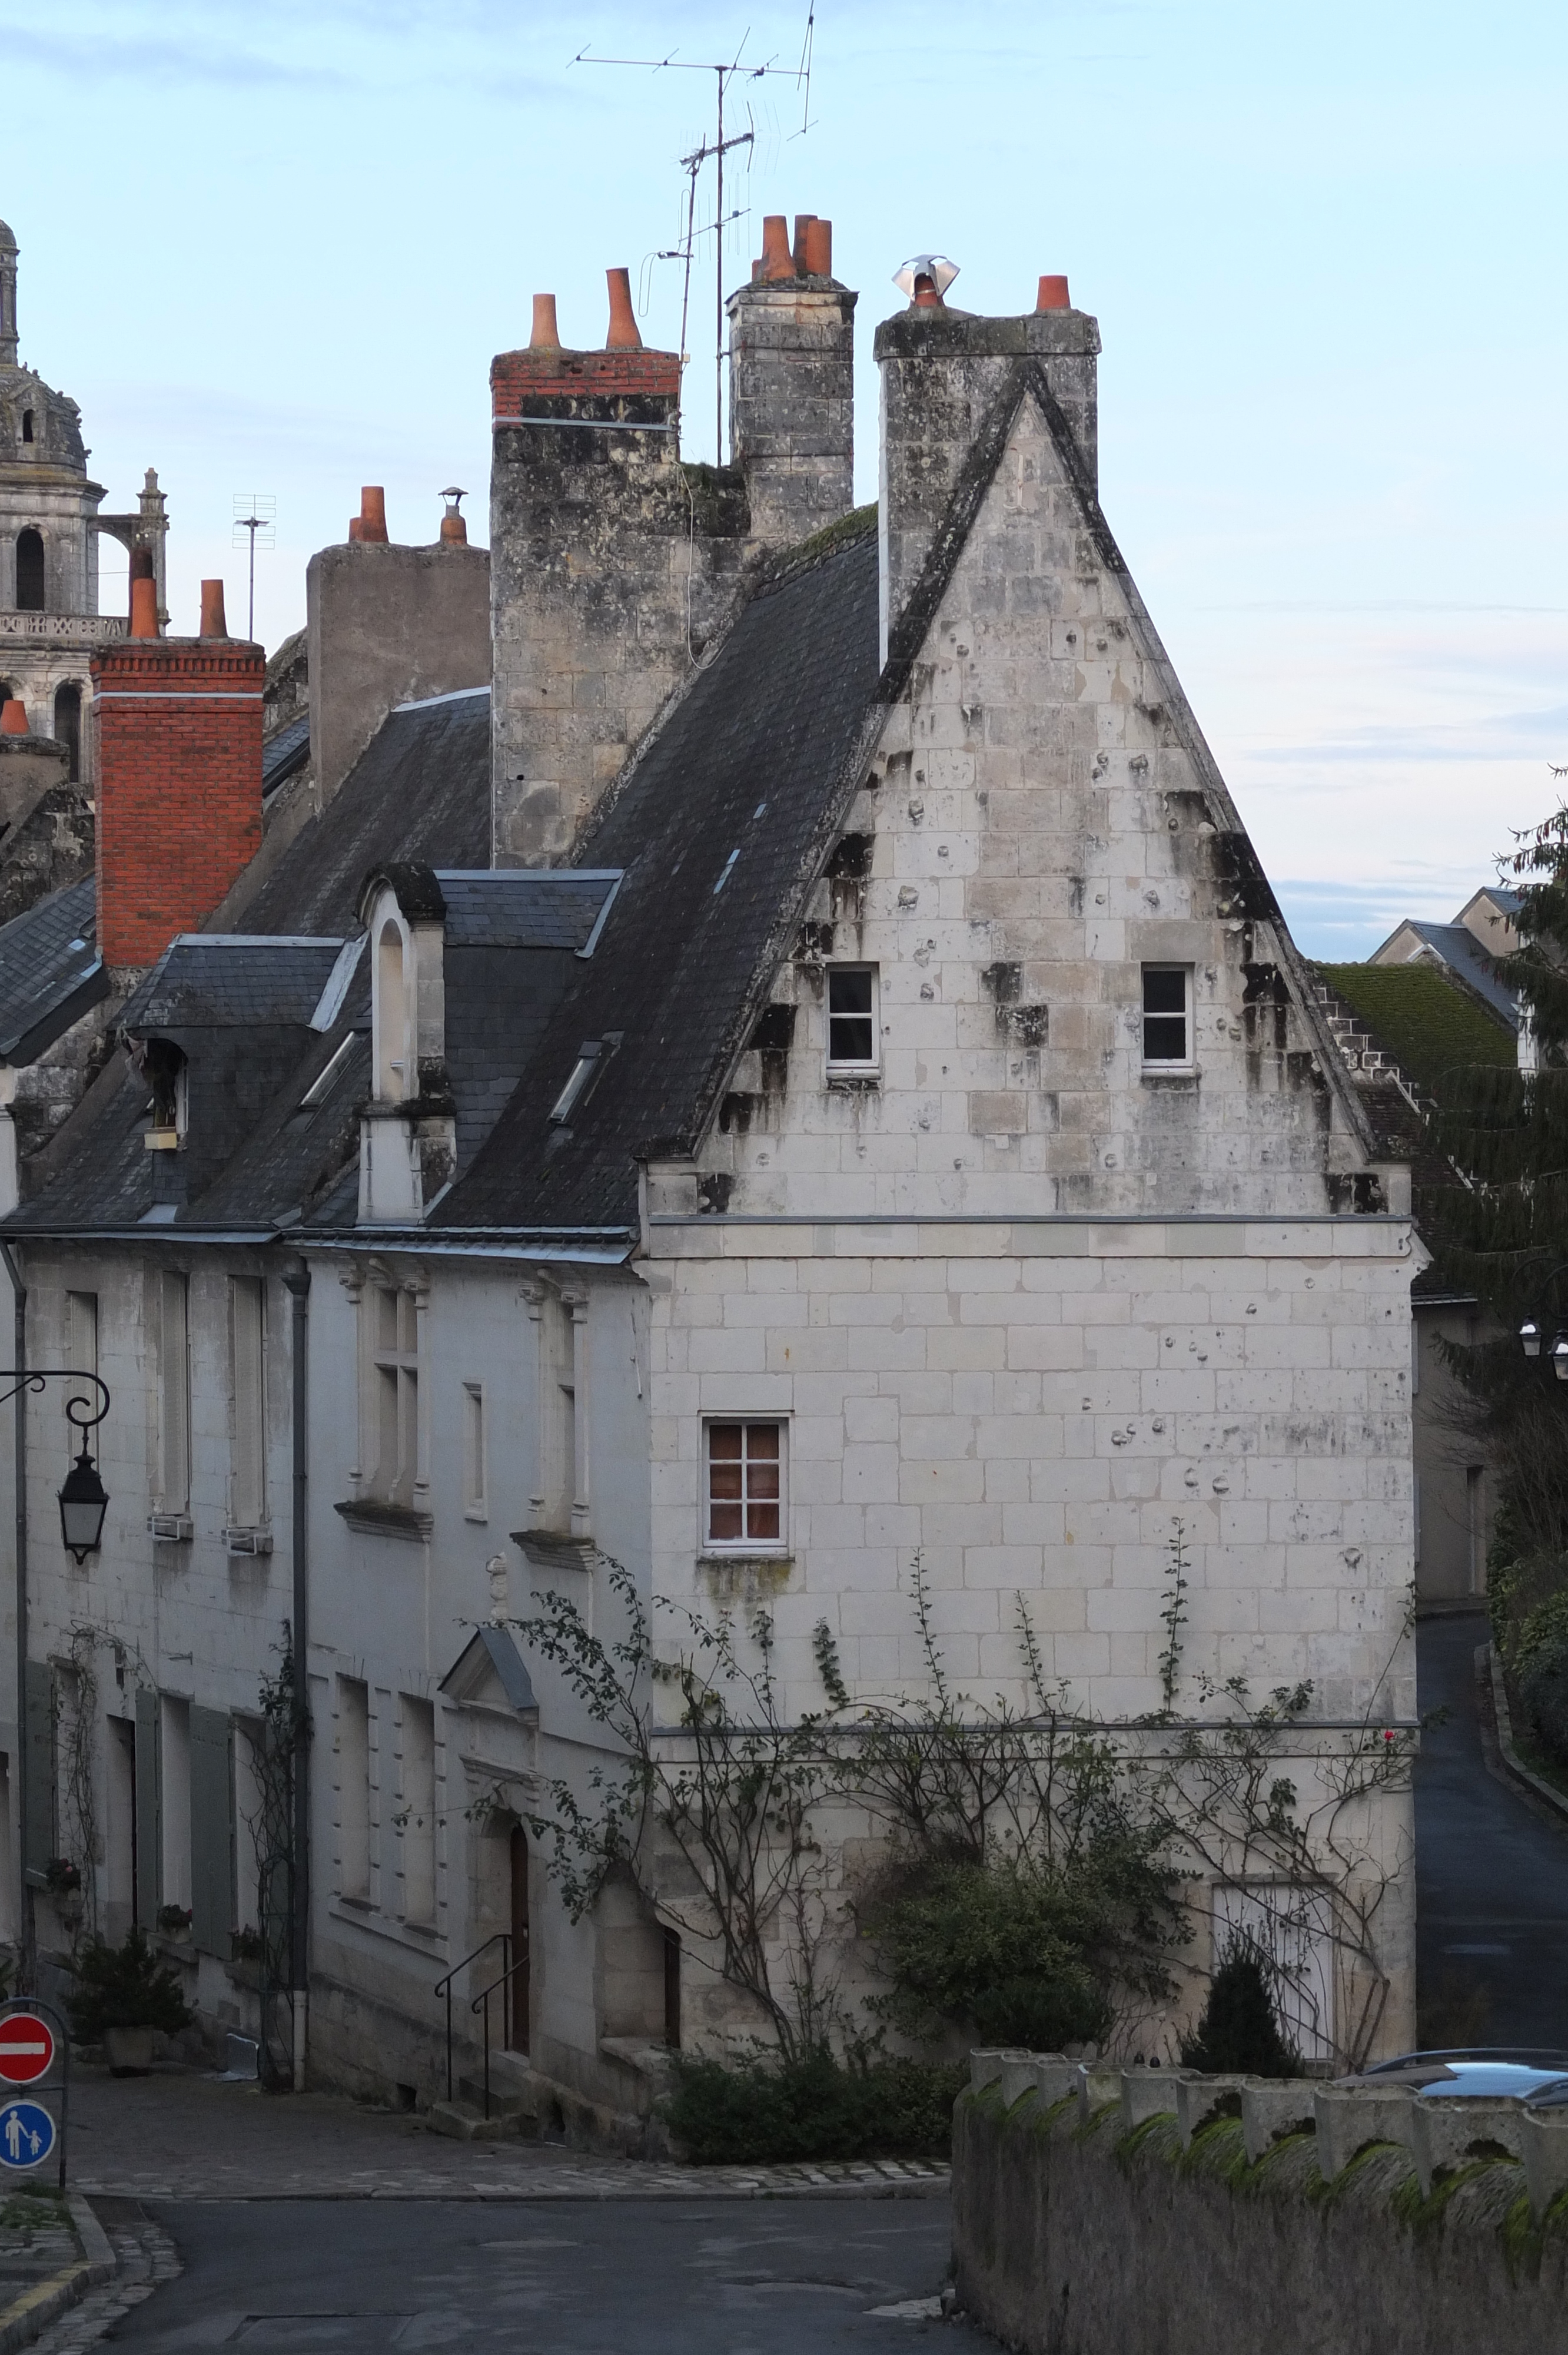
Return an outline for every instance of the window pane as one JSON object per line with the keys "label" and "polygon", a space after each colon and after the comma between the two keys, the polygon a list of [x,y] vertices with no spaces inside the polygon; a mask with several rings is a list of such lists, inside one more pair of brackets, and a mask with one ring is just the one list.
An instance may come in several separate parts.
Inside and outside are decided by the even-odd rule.
{"label": "window pane", "polygon": [[832,1014],[870,1014],[872,1007],[872,975],[869,969],[829,970],[830,1010]]}
{"label": "window pane", "polygon": [[1146,968],[1143,973],[1143,1004],[1146,1014],[1184,1014],[1186,1006],[1186,974],[1182,968]]}
{"label": "window pane", "polygon": [[738,1499],[742,1494],[742,1468],[739,1464],[715,1464],[710,1467],[709,1494],[714,1498]]}
{"label": "window pane", "polygon": [[710,1537],[715,1541],[734,1541],[743,1535],[741,1523],[742,1508],[739,1503],[723,1504],[715,1503],[710,1508]]}
{"label": "window pane", "polygon": [[777,1503],[754,1503],[747,1509],[747,1537],[756,1541],[776,1542],[779,1533],[779,1508]]}
{"label": "window pane", "polygon": [[857,1017],[832,1017],[830,1022],[830,1058],[831,1061],[865,1063],[874,1060],[873,1024],[869,1019]]}
{"label": "window pane", "polygon": [[389,1289],[380,1288],[376,1293],[376,1346],[379,1350],[391,1351],[397,1348],[397,1295]]}
{"label": "window pane", "polygon": [[715,1423],[709,1426],[708,1433],[710,1460],[732,1460],[739,1462],[742,1453],[742,1426],[738,1423]]}
{"label": "window pane", "polygon": [[779,1494],[779,1474],[778,1464],[764,1464],[748,1466],[747,1495],[753,1498],[777,1499]]}
{"label": "window pane", "polygon": [[1153,1016],[1144,1018],[1144,1060],[1160,1060],[1186,1061],[1188,1055],[1185,1017]]}
{"label": "window pane", "polygon": [[779,1453],[779,1433],[778,1423],[751,1423],[747,1426],[747,1451],[750,1459],[771,1459],[777,1462]]}

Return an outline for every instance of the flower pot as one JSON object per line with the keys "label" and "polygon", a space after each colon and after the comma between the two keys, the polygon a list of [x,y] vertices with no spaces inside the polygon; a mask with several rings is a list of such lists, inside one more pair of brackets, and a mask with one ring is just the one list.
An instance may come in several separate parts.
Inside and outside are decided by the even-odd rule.
{"label": "flower pot", "polygon": [[109,2027],[104,2030],[104,2044],[111,2075],[121,2076],[151,2073],[154,2030],[147,2027]]}

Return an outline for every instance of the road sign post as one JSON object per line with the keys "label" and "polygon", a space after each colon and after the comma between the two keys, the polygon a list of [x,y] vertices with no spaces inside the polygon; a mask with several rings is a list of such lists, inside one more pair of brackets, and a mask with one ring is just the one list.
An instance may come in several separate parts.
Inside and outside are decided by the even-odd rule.
{"label": "road sign post", "polygon": [[66,2188],[69,2090],[69,2035],[66,2021],[55,2006],[31,1996],[0,2005],[0,2094],[9,2088],[27,2089],[0,2102],[0,2169],[21,2174],[32,2173],[58,2155],[59,2189]]}

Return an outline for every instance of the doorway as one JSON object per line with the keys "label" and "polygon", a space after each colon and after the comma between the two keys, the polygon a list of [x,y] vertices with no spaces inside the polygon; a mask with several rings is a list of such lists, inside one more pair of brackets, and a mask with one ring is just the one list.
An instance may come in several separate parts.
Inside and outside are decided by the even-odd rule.
{"label": "doorway", "polygon": [[521,1824],[513,1827],[510,1838],[512,1971],[509,2048],[525,2055],[529,2050],[531,1964],[530,1960],[529,1855],[526,1829]]}

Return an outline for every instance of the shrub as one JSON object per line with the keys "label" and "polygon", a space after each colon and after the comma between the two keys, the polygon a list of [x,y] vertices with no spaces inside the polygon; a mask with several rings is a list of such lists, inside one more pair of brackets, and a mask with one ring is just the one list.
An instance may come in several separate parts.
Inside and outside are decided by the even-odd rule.
{"label": "shrub", "polygon": [[895,1991],[880,2007],[899,2028],[918,2038],[955,2026],[986,2044],[1013,2044],[1042,2051],[1106,2038],[1113,2019],[1112,1989],[1118,1981],[1158,1994],[1169,1986],[1163,1966],[1146,1945],[1168,1905],[1167,1875],[1129,1841],[1087,1849],[1073,1863],[1052,1870],[1012,1861],[987,1863],[951,1860],[923,1865],[866,1909],[866,1920]]}
{"label": "shrub", "polygon": [[158,1965],[140,1928],[132,1926],[122,1946],[112,1947],[97,1936],[81,1949],[73,1968],[78,1987],[67,2002],[73,2034],[82,2041],[99,2042],[107,2028],[153,2028],[175,2034],[192,2019],[173,1970]]}
{"label": "shrub", "polygon": [[1520,1697],[1526,1718],[1552,1763],[1568,1767],[1568,1633],[1557,1638],[1539,1641],[1523,1656],[1520,1681]]}
{"label": "shrub", "polygon": [[943,2157],[949,2151],[952,2106],[967,2072],[961,2064],[934,2064],[885,2055],[874,2048],[863,2048],[842,2060],[820,2046],[791,2061],[761,2057],[729,2066],[710,2059],[678,2059],[664,2115],[676,2144],[689,2160],[706,2164]]}
{"label": "shrub", "polygon": [[1195,2033],[1181,2043],[1181,2064],[1210,2073],[1241,2073],[1281,2079],[1300,2074],[1301,2055],[1282,2036],[1276,2013],[1274,1992],[1275,1973],[1252,1940],[1238,1936],[1227,1945],[1211,1983],[1208,1998]]}

